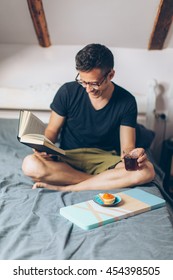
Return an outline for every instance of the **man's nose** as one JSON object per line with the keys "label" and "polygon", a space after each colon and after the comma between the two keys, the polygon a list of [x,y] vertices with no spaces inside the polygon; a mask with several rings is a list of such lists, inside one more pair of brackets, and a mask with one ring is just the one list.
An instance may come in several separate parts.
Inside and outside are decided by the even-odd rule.
{"label": "man's nose", "polygon": [[94,91],[93,87],[89,84],[86,85],[86,90],[87,92],[91,92]]}

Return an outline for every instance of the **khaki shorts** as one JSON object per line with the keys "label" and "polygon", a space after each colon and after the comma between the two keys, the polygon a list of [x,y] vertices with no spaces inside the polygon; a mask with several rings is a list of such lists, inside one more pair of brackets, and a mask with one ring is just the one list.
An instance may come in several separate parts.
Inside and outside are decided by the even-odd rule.
{"label": "khaki shorts", "polygon": [[117,155],[115,151],[105,151],[100,149],[94,148],[80,148],[78,149],[66,150],[66,154],[67,158],[61,158],[62,161],[67,163],[73,167],[77,169],[85,172],[91,174],[98,174],[104,171],[115,167],[117,163],[121,162],[121,157]]}

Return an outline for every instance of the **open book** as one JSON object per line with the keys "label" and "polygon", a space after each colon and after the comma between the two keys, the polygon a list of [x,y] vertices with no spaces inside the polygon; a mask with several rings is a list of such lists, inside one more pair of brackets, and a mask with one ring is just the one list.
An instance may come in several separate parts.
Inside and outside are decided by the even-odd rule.
{"label": "open book", "polygon": [[58,147],[53,143],[45,136],[44,137],[44,133],[46,126],[39,118],[35,116],[32,112],[24,110],[20,110],[19,120],[18,135],[17,137],[20,142],[38,151],[43,152],[47,152],[48,154],[52,154],[56,155],[65,156],[65,150],[61,149]]}

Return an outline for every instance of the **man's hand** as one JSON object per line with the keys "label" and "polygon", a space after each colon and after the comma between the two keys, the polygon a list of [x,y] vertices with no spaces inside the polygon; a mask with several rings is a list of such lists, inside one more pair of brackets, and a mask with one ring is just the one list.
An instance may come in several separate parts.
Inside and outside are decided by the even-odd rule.
{"label": "man's hand", "polygon": [[147,156],[144,149],[142,148],[136,148],[132,150],[131,153],[132,154],[133,154],[137,155],[138,159],[138,161],[137,159],[138,165],[140,168],[144,166],[147,159]]}
{"label": "man's hand", "polygon": [[142,168],[144,166],[147,159],[147,157],[144,149],[142,148],[136,148],[132,149],[130,148],[126,148],[128,149],[124,149],[121,158],[124,159],[124,156],[127,154],[131,155],[132,157],[135,156],[133,157],[138,158],[137,161],[139,168]]}
{"label": "man's hand", "polygon": [[58,160],[58,156],[52,154],[48,154],[45,152],[40,152],[34,149],[33,150],[34,154],[39,157],[41,157],[46,160],[49,161],[57,161]]}

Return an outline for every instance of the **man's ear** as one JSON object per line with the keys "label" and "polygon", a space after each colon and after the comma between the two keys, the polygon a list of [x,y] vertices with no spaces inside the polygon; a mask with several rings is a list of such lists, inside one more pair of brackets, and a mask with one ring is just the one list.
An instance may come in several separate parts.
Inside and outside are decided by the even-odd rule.
{"label": "man's ear", "polygon": [[115,70],[113,69],[112,69],[109,75],[110,80],[112,80],[115,74]]}

